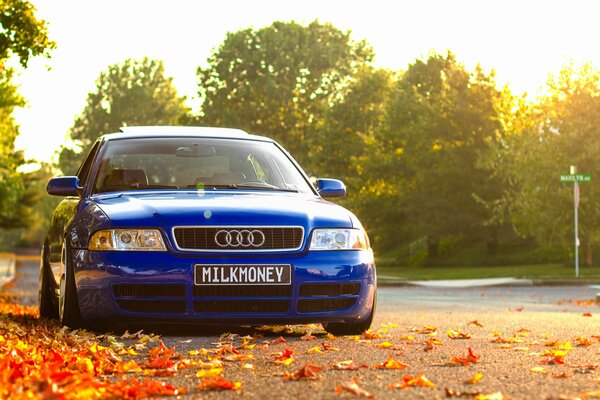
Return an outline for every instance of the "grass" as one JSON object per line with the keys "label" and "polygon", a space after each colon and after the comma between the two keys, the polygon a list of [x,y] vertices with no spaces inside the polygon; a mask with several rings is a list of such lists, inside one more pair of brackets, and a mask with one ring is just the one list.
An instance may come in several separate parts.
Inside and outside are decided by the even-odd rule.
{"label": "grass", "polygon": [[[381,277],[392,277],[405,280],[435,280],[468,279],[507,277],[530,279],[568,279],[575,278],[575,270],[574,266],[568,267],[562,264],[534,264],[532,265],[494,266],[477,267],[451,266],[438,267],[422,266],[394,266],[384,265],[377,268],[377,274]],[[580,267],[580,278],[587,279],[600,279],[600,267],[597,266],[593,267]]]}

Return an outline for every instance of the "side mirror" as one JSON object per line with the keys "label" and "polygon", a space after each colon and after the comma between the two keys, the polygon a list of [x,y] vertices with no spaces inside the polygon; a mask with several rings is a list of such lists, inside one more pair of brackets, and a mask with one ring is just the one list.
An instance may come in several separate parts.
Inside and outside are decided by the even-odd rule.
{"label": "side mirror", "polygon": [[83,188],[79,186],[79,181],[78,177],[74,176],[64,176],[62,177],[51,178],[48,182],[46,190],[48,194],[58,196],[79,196],[83,190]]}
{"label": "side mirror", "polygon": [[321,178],[316,180],[317,186],[317,191],[321,197],[325,198],[342,197],[346,196],[346,188],[343,182],[339,180],[335,179],[325,179]]}

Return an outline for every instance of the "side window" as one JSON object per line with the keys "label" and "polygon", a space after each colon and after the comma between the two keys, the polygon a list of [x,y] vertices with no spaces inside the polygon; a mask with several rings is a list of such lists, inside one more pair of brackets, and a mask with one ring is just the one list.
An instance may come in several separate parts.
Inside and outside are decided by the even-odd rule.
{"label": "side window", "polygon": [[87,183],[87,180],[89,176],[92,164],[98,150],[99,146],[99,142],[96,142],[88,154],[85,160],[82,164],[76,176],[79,178],[79,184],[81,187],[85,187]]}

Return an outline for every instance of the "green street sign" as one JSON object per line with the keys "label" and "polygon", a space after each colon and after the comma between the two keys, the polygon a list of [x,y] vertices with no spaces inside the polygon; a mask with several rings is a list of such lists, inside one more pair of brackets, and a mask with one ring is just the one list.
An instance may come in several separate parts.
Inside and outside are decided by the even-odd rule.
{"label": "green street sign", "polygon": [[563,182],[590,182],[591,180],[591,175],[589,174],[573,174],[569,175],[560,175],[560,181]]}

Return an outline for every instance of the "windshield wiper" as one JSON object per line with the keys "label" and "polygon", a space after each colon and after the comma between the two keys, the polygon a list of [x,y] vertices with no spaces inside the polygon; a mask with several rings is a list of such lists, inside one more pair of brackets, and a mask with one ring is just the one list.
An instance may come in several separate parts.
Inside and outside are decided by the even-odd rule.
{"label": "windshield wiper", "polygon": [[297,193],[299,190],[295,189],[280,188],[276,186],[265,183],[254,183],[224,184],[208,184],[188,185],[187,188],[206,189],[230,189],[234,190],[243,189],[257,190],[278,191],[290,192]]}
{"label": "windshield wiper", "polygon": [[273,185],[267,183],[257,182],[250,183],[242,183],[235,185],[237,188],[241,189],[264,190],[282,191],[287,192],[292,192],[297,193],[298,191],[297,189],[283,188]]}
{"label": "windshield wiper", "polygon": [[178,186],[170,185],[114,185],[116,186],[103,187],[99,189],[98,193],[108,192],[128,190],[136,190],[159,189],[178,189]]}

